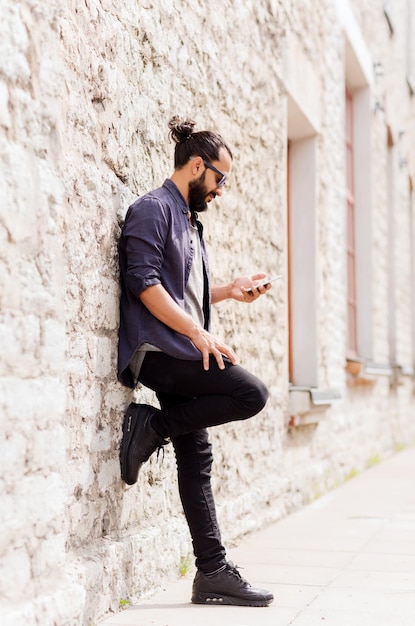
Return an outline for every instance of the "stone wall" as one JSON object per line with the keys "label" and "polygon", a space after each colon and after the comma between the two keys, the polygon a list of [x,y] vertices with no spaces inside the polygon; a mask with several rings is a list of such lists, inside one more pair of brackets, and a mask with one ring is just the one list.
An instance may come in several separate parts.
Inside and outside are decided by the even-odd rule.
{"label": "stone wall", "polygon": [[[409,2],[398,0],[393,4],[395,32],[390,35],[380,0],[353,2],[282,0],[208,3],[93,0],[3,0],[0,9],[0,216],[1,336],[0,403],[2,419],[0,581],[2,621],[6,626],[90,626],[110,611],[118,611],[120,599],[137,600],[179,574],[180,563],[192,550],[177,494],[174,455],[168,447],[163,463],[151,458],[132,489],[125,489],[119,478],[118,450],[123,411],[132,399],[155,402],[149,390],[139,389],[134,396],[116,382],[118,295],[117,239],[124,214],[133,198],[156,186],[171,174],[173,146],[167,140],[167,120],[174,114],[193,116],[201,127],[217,128],[234,147],[235,161],[230,188],[203,218],[213,277],[218,282],[259,269],[285,277],[269,294],[249,307],[226,301],[215,307],[214,330],[236,349],[240,362],[264,379],[272,392],[266,409],[247,423],[212,429],[215,457],[214,483],[224,540],[229,544],[244,533],[291,512],[375,461],[415,441],[412,327],[414,242],[414,202],[410,205],[409,179],[414,183],[415,106],[404,77],[410,63],[415,73],[415,46],[407,52],[407,27],[415,37],[414,14],[409,20]],[[346,372],[346,308],[344,100],[346,54],[344,22],[339,14],[347,7],[350,30],[361,38],[372,62],[382,62],[383,78],[368,80],[371,100],[371,150],[374,361],[390,365],[388,330],[389,239],[386,127],[395,135],[395,236],[396,360],[393,374],[354,377]],[[317,179],[318,385],[339,391],[340,400],[307,419],[293,420],[288,378],[287,151],[288,69],[316,119]],[[376,110],[378,97],[386,106]]]}

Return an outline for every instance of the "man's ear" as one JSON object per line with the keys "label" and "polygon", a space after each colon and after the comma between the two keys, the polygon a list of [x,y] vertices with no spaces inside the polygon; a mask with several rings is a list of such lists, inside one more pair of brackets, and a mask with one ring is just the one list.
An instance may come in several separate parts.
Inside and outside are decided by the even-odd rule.
{"label": "man's ear", "polygon": [[203,159],[199,156],[195,156],[197,157],[193,157],[190,161],[191,165],[191,170],[193,175],[196,176],[200,173],[200,169],[203,165]]}

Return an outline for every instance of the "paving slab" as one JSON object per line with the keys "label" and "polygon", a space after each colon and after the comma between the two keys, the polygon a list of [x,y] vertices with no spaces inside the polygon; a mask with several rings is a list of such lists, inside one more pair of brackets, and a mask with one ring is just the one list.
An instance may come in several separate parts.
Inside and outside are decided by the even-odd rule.
{"label": "paving slab", "polygon": [[99,626],[400,626],[415,626],[415,448],[409,448],[366,471],[310,505],[275,524],[244,538],[228,555],[241,569],[241,574],[255,586],[268,588],[274,593],[275,601],[268,607],[255,608],[194,605],[190,603],[192,575],[171,584],[151,598],[108,618]]}

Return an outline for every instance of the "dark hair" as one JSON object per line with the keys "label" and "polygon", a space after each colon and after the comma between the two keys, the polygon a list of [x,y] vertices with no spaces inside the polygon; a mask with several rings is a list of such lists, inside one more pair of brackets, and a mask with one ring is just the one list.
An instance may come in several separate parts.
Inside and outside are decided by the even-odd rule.
{"label": "dark hair", "polygon": [[211,131],[202,131],[194,132],[195,122],[189,118],[183,119],[175,115],[170,121],[168,125],[170,129],[169,136],[176,143],[174,157],[174,167],[178,169],[184,166],[192,156],[199,156],[208,161],[220,160],[219,152],[222,147],[227,151],[232,159],[233,157],[230,147],[219,134]]}

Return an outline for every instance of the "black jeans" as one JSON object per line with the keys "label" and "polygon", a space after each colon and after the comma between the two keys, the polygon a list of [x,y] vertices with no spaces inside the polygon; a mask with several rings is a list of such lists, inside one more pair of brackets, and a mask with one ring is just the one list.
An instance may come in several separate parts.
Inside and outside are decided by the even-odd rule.
{"label": "black jeans", "polygon": [[147,352],[138,378],[144,385],[155,391],[162,409],[154,418],[152,425],[161,436],[171,438],[175,450],[178,473],[179,492],[192,539],[197,568],[207,573],[216,570],[226,562],[226,553],[222,544],[211,485],[212,449],[208,439],[208,427],[248,418],[256,414],[264,407],[268,397],[267,388],[261,381],[238,365],[233,365],[225,358],[225,370],[219,370],[215,359],[211,357],[209,371],[203,370],[202,361],[188,361],[173,358],[161,352]]}

